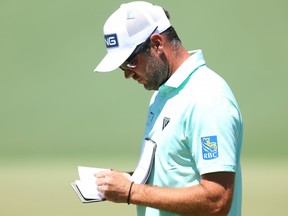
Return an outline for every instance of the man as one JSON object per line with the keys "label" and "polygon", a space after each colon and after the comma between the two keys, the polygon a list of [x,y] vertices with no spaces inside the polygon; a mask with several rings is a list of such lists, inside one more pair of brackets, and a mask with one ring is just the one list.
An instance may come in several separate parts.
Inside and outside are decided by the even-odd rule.
{"label": "man", "polygon": [[125,78],[132,78],[149,90],[156,90],[151,100],[143,139],[147,138],[151,139],[157,143],[157,149],[151,174],[147,184],[134,184],[126,174],[111,170],[102,172],[96,175],[96,184],[107,200],[114,202],[126,202],[137,205],[137,214],[141,216],[168,215],[223,215],[236,216],[241,215],[241,182],[240,155],[242,143],[242,121],[241,114],[236,101],[229,87],[224,80],[206,66],[201,50],[192,51],[188,52],[183,46],[169,20],[169,14],[160,7],[146,2],[133,2],[124,4],[109,17],[104,26],[104,35],[108,53],[94,71],[106,72],[121,68],[124,72]]}

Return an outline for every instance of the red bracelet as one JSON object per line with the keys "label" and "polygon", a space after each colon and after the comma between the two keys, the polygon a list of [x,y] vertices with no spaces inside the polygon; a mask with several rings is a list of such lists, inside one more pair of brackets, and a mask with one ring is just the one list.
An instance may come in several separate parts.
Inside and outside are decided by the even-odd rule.
{"label": "red bracelet", "polygon": [[130,186],[128,195],[127,200],[127,204],[130,205],[131,192],[133,184],[135,183],[132,181]]}

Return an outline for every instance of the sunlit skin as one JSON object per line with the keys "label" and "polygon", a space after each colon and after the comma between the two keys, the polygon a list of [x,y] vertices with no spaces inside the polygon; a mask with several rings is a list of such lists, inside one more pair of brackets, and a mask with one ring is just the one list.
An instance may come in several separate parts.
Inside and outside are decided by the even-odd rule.
{"label": "sunlit skin", "polygon": [[134,69],[130,69],[124,70],[124,75],[126,79],[132,78],[139,83],[144,85],[145,89],[150,90],[158,90],[159,87],[169,79],[169,78],[181,64],[185,60],[190,57],[189,56],[188,52],[183,48],[177,58],[171,55],[171,44],[167,42],[165,36],[158,34],[153,34],[150,38],[150,49],[148,54],[143,52],[138,55],[135,60],[136,67]]}
{"label": "sunlit skin", "polygon": [[[202,174],[200,184],[195,186],[180,188],[172,188],[162,187],[140,184],[134,184],[131,191],[131,196],[130,203],[138,205],[142,205],[177,213],[182,215],[205,216],[227,216],[232,202],[235,174],[236,173],[228,172],[218,172],[214,173]],[[130,176],[126,173],[119,172],[111,170],[96,173],[96,184],[98,185],[98,189],[104,196],[108,200],[117,203],[126,203],[131,182]]]}

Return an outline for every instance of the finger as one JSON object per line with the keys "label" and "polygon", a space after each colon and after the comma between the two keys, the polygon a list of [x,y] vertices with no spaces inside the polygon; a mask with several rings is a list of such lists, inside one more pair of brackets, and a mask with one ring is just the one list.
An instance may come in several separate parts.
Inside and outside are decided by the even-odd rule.
{"label": "finger", "polygon": [[113,170],[114,169],[108,169],[110,170],[106,170],[95,173],[94,176],[97,178],[102,178],[110,174]]}
{"label": "finger", "polygon": [[106,171],[101,171],[96,173],[93,175],[97,178],[101,178],[105,177],[105,175]]}
{"label": "finger", "polygon": [[97,186],[97,190],[101,193],[103,194],[102,187],[103,186]]}
{"label": "finger", "polygon": [[104,178],[97,178],[96,181],[96,185],[98,186],[107,185],[107,180]]}

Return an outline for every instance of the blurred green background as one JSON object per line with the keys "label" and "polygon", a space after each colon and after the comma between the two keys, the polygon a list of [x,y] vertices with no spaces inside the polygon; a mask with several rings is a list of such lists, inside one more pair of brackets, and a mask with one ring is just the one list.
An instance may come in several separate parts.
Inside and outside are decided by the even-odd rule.
{"label": "blurred green background", "polygon": [[[82,1],[54,0],[49,1],[39,0],[0,0],[0,7],[0,192],[0,216],[33,215],[135,215],[135,206],[108,202],[85,205],[79,201],[70,186],[70,182],[78,178],[77,165],[101,167],[109,167],[121,170],[133,170],[137,163],[149,100],[152,93],[147,91],[140,85],[131,80],[125,80],[122,72],[118,70],[112,73],[103,74],[93,73],[94,68],[106,53],[102,32],[103,25],[110,14],[116,10],[123,1],[98,1],[86,0]],[[288,173],[287,145],[283,138],[287,131],[288,90],[287,83],[288,15],[287,10],[288,4],[285,0],[265,1],[232,1],[224,0],[184,1],[149,1],[161,5],[170,11],[172,22],[187,49],[202,49],[208,66],[220,74],[229,84],[238,100],[244,118],[244,139],[242,156],[243,172],[243,215],[287,215],[286,200]]]}

